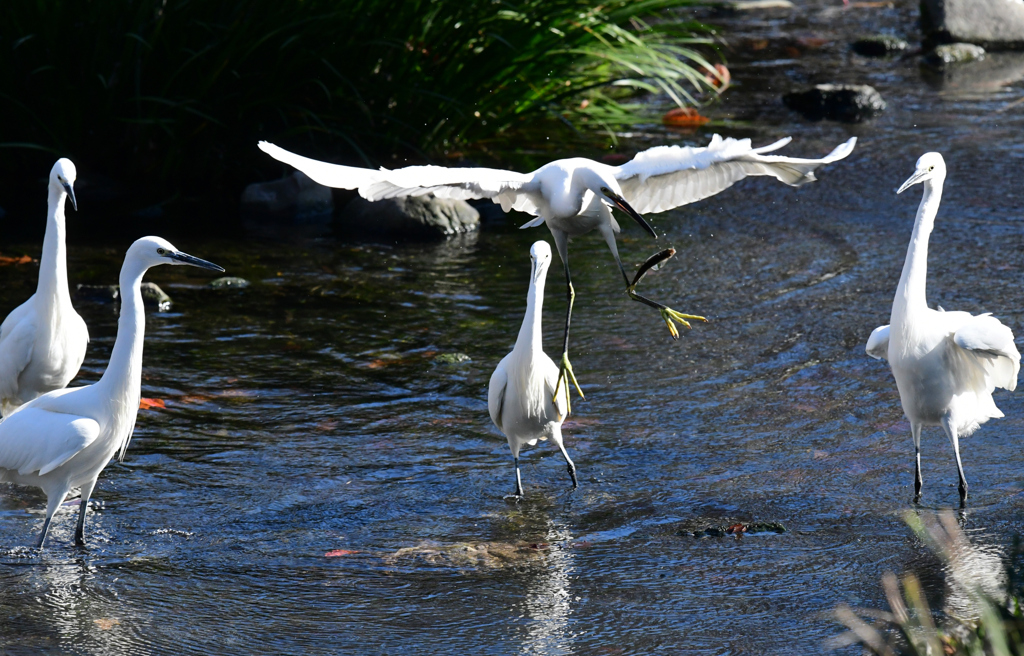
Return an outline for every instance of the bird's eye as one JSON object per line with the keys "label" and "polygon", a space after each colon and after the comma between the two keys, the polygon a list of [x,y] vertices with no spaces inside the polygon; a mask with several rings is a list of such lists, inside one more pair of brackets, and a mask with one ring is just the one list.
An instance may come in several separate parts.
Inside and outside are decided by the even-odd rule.
{"label": "bird's eye", "polygon": [[158,248],[156,252],[160,255],[164,255],[168,252],[166,250],[162,248]]}
{"label": "bird's eye", "polygon": [[601,192],[605,194],[609,194],[610,192],[610,190],[606,187],[601,187]]}
{"label": "bird's eye", "polygon": [[934,166],[930,166],[928,170],[930,171],[934,170]]}

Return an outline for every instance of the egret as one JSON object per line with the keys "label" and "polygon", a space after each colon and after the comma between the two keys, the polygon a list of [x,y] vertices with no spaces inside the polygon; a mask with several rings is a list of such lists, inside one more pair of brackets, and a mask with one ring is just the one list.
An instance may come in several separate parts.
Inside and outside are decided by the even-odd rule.
{"label": "egret", "polygon": [[929,309],[926,298],[927,256],[928,242],[940,202],[947,167],[940,153],[931,152],[923,155],[917,162],[915,172],[896,192],[901,193],[916,183],[923,183],[923,194],[892,308],[890,324],[876,328],[870,336],[866,348],[868,355],[888,361],[896,381],[904,413],[910,423],[915,449],[915,501],[919,501],[922,487],[920,437],[922,426],[941,425],[952,445],[957,464],[961,505],[965,504],[968,488],[960,456],[959,439],[970,435],[989,419],[1003,417],[992,398],[994,387],[1015,390],[1021,359],[1011,330],[988,313],[976,316],[961,311],[949,312]]}
{"label": "egret", "polygon": [[84,358],[89,338],[86,324],[73,308],[68,287],[65,238],[65,200],[69,198],[73,207],[77,210],[74,188],[76,169],[70,160],[63,158],[57,161],[50,172],[48,190],[48,214],[36,293],[11,312],[0,326],[0,414],[5,417],[23,404],[47,392],[64,388],[77,374]]}
{"label": "egret", "polygon": [[122,461],[132,435],[140,402],[142,359],[145,323],[141,286],[143,275],[149,268],[161,264],[190,265],[222,272],[222,267],[179,251],[168,242],[158,237],[144,237],[133,243],[126,255],[119,278],[121,306],[116,339],[107,368],[100,380],[93,385],[52,391],[22,406],[0,423],[0,481],[42,488],[47,497],[46,517],[37,545],[42,548],[53,515],[71,489],[81,488],[81,499],[74,542],[83,547],[85,518],[89,500],[100,473],[116,453]]}
{"label": "egret", "polygon": [[519,455],[521,448],[550,438],[560,450],[566,462],[573,488],[577,487],[576,469],[564,446],[560,427],[568,413],[569,395],[568,385],[556,391],[559,373],[557,365],[543,352],[541,327],[545,279],[552,256],[550,247],[545,241],[537,241],[531,248],[532,269],[527,300],[526,312],[513,350],[500,361],[489,381],[488,407],[491,420],[506,437],[513,456],[516,478],[514,494],[506,498],[520,499],[523,495],[519,464]]}
{"label": "egret", "polygon": [[634,159],[620,166],[611,166],[580,157],[553,161],[528,174],[488,168],[448,168],[436,166],[415,166],[394,170],[375,170],[330,164],[294,154],[266,141],[258,146],[273,158],[295,167],[320,184],[331,187],[358,190],[362,197],[371,201],[404,196],[417,196],[432,193],[437,197],[463,199],[490,199],[507,211],[514,209],[537,217],[520,227],[525,228],[548,224],[564,267],[568,302],[557,390],[569,378],[583,397],[568,357],[569,328],[575,295],[569,270],[568,239],[599,229],[618,264],[630,298],[657,309],[674,339],[680,337],[674,322],[690,327],[688,320],[707,321],[704,317],[681,313],[637,294],[619,257],[615,237],[620,228],[609,208],[615,207],[627,214],[657,240],[657,234],[641,214],[666,211],[719,193],[747,176],[771,176],[794,187],[814,180],[814,169],[849,156],[857,140],[852,138],[821,159],[803,159],[764,154],[780,149],[792,140],[788,137],[765,147],[752,148],[750,139],[735,140],[714,135],[708,147],[658,146],[639,153]]}

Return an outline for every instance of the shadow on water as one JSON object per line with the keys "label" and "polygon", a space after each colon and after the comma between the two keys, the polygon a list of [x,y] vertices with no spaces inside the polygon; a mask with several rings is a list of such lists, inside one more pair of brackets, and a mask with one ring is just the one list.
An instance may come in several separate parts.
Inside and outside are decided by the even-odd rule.
{"label": "shadow on water", "polygon": [[[0,645],[8,652],[135,653],[407,653],[445,648],[480,654],[639,653],[820,653],[822,641],[840,631],[828,613],[838,603],[882,607],[881,574],[915,568],[934,597],[955,608],[938,566],[899,520],[912,495],[912,444],[887,367],[863,355],[864,340],[887,317],[918,199],[892,193],[925,150],[942,150],[951,171],[931,246],[930,301],[948,308],[992,312],[1021,334],[1024,251],[1018,178],[1024,154],[1019,79],[961,95],[922,77],[916,58],[868,61],[848,52],[849,35],[882,30],[913,36],[915,2],[842,11],[837,3],[807,2],[791,13],[720,19],[735,46],[729,62],[737,85],[718,118],[749,121],[734,132],[763,142],[792,133],[791,154],[819,156],[853,133],[862,140],[854,154],[799,191],[754,178],[704,203],[649,218],[679,255],[642,283],[651,297],[711,318],[673,343],[656,314],[625,298],[614,262],[598,237],[584,236],[574,246],[574,363],[587,395],[566,427],[567,445],[580,470],[580,489],[572,493],[558,451],[543,443],[523,456],[524,502],[505,503],[514,480],[508,449],[486,412],[486,384],[495,364],[512,346],[522,317],[532,242],[550,235],[506,226],[443,244],[402,247],[317,240],[282,243],[175,238],[178,247],[216,261],[254,284],[243,290],[212,291],[201,273],[161,267],[148,275],[175,299],[170,313],[148,313],[143,396],[162,399],[167,407],[142,411],[127,459],[109,466],[100,479],[85,553],[70,547],[75,507],[59,513],[45,553],[25,549],[41,526],[43,498],[37,491],[7,486],[0,496]],[[1003,392],[996,399],[1007,418],[989,423],[963,446],[971,486],[967,533],[991,561],[1024,527],[1024,454],[1020,448],[1024,401]],[[803,122],[778,100],[793,85],[823,80],[824,72],[877,86],[891,107],[873,122],[856,126]],[[926,507],[949,507],[958,501],[952,453],[940,431],[927,429],[923,442]],[[115,305],[77,301],[93,336],[79,382],[95,382],[105,366],[116,328]],[[72,233],[69,268],[73,282],[114,282],[125,244],[77,246]],[[33,265],[0,266],[0,311],[6,313],[33,291]],[[565,305],[557,271],[547,284],[545,339],[549,353],[557,348]],[[787,532],[695,537],[689,527],[755,521],[780,522]],[[630,225],[619,242],[625,261],[639,263],[658,247]],[[687,139],[653,126],[636,131],[626,146]],[[38,251],[32,242],[3,245],[4,254]],[[469,362],[442,364],[435,357],[464,352]],[[762,58],[755,36],[781,57]]]}

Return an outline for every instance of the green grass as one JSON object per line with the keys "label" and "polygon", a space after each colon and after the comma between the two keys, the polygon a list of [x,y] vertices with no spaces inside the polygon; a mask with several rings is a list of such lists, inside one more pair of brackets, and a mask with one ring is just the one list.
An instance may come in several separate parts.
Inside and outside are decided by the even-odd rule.
{"label": "green grass", "polygon": [[952,512],[937,514],[907,512],[904,518],[920,540],[939,558],[947,579],[947,587],[964,600],[955,607],[963,616],[937,615],[931,610],[919,578],[910,572],[898,579],[894,574],[886,574],[881,582],[891,609],[887,612],[870,609],[853,610],[843,605],[836,610],[836,619],[848,628],[848,632],[834,640],[833,648],[860,643],[865,653],[882,656],[1021,656],[1024,652],[1024,551],[1019,537],[1001,567],[992,567],[991,559],[977,558],[978,551],[965,536]]}
{"label": "green grass", "polygon": [[256,139],[271,139],[309,154],[368,164],[388,163],[394,157],[433,158],[520,127],[555,118],[580,130],[603,129],[638,119],[638,105],[628,103],[639,92],[662,93],[678,104],[695,104],[712,91],[702,72],[714,50],[706,26],[672,19],[671,8],[693,4],[692,0],[282,0],[17,0],[0,4],[0,173],[13,174],[48,166],[58,154],[126,183],[142,183],[166,193],[236,185],[259,171],[274,171],[254,147]]}

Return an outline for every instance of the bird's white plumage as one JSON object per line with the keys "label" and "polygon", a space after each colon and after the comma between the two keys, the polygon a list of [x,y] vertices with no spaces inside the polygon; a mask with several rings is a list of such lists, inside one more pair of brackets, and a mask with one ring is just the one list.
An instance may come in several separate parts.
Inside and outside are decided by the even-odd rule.
{"label": "bird's white plumage", "polygon": [[0,481],[40,487],[49,498],[46,519],[39,543],[41,545],[54,512],[72,488],[82,488],[82,499],[76,541],[81,541],[88,499],[99,475],[113,456],[125,449],[132,433],[139,407],[142,357],[145,321],[141,290],[142,277],[149,268],[158,264],[187,264],[222,269],[177,251],[170,243],[157,237],[138,239],[129,249],[120,273],[121,310],[117,334],[107,369],[99,381],[93,385],[50,391],[21,406],[0,423]]}
{"label": "bird's white plumage", "polygon": [[30,407],[17,412],[4,420],[0,443],[0,464],[3,468],[16,471],[20,476],[36,472],[41,477],[62,465],[96,440],[100,431],[98,422],[93,419],[60,412],[51,411],[36,407]]}
{"label": "bird's white plumage", "polygon": [[866,347],[866,353],[875,359],[884,360],[888,358],[889,332],[889,325],[884,325],[874,329],[869,337]]}
{"label": "bird's white plumage", "polygon": [[[488,411],[493,422],[506,437],[514,458],[518,460],[521,448],[550,438],[559,447],[572,473],[575,468],[565,449],[561,432],[561,426],[568,412],[568,387],[563,385],[555,397],[555,387],[559,372],[557,366],[542,350],[541,320],[545,277],[552,257],[550,245],[540,240],[531,247],[532,269],[525,316],[514,348],[497,366],[490,379],[488,391]],[[517,494],[521,494],[521,487],[517,469]]]}
{"label": "bird's white plumage", "polygon": [[73,308],[68,287],[65,240],[65,202],[76,179],[76,170],[71,160],[59,159],[50,172],[48,188],[48,214],[36,292],[24,303],[13,310],[0,325],[0,413],[7,417],[19,406],[47,392],[65,387],[76,375],[84,359],[89,339],[87,325]]}
{"label": "bird's white plumage", "polygon": [[995,388],[1015,389],[1020,366],[1020,355],[1014,343],[1011,330],[989,314],[976,316],[966,312],[949,312],[927,308],[926,289],[928,240],[936,217],[946,172],[944,161],[939,153],[927,153],[918,160],[915,174],[900,188],[901,192],[919,181],[925,186],[892,309],[890,325],[875,329],[868,343],[867,354],[888,360],[897,384],[904,412],[911,424],[917,455],[915,486],[920,491],[919,439],[922,426],[941,425],[954,448],[958,466],[961,500],[965,499],[967,487],[960,460],[959,438],[968,436],[989,419],[1003,416],[991,397]]}
{"label": "bird's white plumage", "polygon": [[719,193],[748,176],[771,176],[791,186],[799,186],[815,180],[813,173],[816,168],[845,158],[852,152],[857,139],[852,138],[821,159],[806,159],[763,155],[788,144],[788,138],[759,149],[752,148],[750,140],[722,139],[715,134],[710,145],[704,148],[673,146],[660,146],[640,153],[630,162],[621,166],[615,175],[621,185],[623,195],[638,213],[657,213],[692,203]]}
{"label": "bird's white plumage", "polygon": [[[749,139],[738,140],[714,135],[708,147],[660,146],[640,153],[631,161],[617,168],[582,158],[554,161],[528,174],[489,168],[450,168],[434,166],[415,166],[394,170],[374,170],[329,164],[303,157],[266,142],[260,142],[260,148],[276,159],[297,168],[319,183],[333,187],[359,190],[360,195],[372,201],[403,196],[415,196],[431,193],[439,197],[467,199],[492,199],[506,210],[515,209],[550,220],[565,219],[577,215],[587,204],[583,195],[597,192],[590,187],[603,185],[623,195],[639,212],[657,212],[687,204],[714,194],[751,175],[769,175],[794,186],[814,180],[813,169],[841,159],[851,153],[857,139],[852,138],[823,159],[804,159],[764,155],[787,144],[788,138],[758,149],[753,148]],[[593,173],[596,184],[582,184],[576,179],[584,172]]]}

